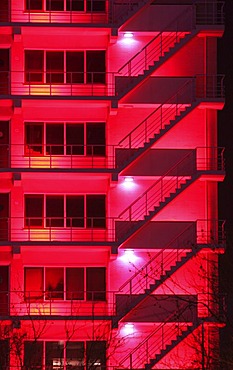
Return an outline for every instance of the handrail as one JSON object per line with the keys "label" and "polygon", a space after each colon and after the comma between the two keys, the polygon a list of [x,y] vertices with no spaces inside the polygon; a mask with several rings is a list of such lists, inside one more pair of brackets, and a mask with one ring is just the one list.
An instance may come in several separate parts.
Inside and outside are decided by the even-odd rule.
{"label": "handrail", "polygon": [[[187,81],[185,81],[183,85],[178,89],[175,94],[171,94],[173,95],[167,99],[158,107],[151,113],[141,122],[123,138],[122,138],[118,144],[119,147],[121,147],[123,142],[128,138],[129,138],[130,138],[135,131],[144,124],[154,115],[165,105],[169,104],[170,102],[171,106],[175,106],[175,114],[177,114],[179,110],[182,106],[187,106],[187,104],[178,103],[177,101],[177,97],[181,95],[181,91],[183,94],[185,90],[186,92],[186,87],[191,85],[191,93],[193,90],[194,79],[192,78]],[[163,126],[162,121],[162,117],[160,117],[159,121],[161,121],[159,126],[160,130]],[[129,141],[129,148],[131,148],[132,142],[131,138]],[[171,117],[166,117],[167,120]],[[145,137],[144,142],[146,141],[147,137],[146,139]],[[148,127],[146,131],[147,133],[148,131]]]}
{"label": "handrail", "polygon": [[[149,342],[149,339],[153,337],[155,334],[160,332],[171,320],[173,318],[176,316],[176,313],[171,313],[173,314],[169,315],[167,319],[157,327],[141,342],[128,354],[121,360],[120,365],[121,366],[123,366],[124,362],[128,359],[133,367],[131,368],[137,368],[138,362],[135,364],[132,359],[133,354],[137,352],[139,348],[141,348],[144,344]],[[191,324],[179,323],[178,321],[174,327],[173,326],[171,331],[167,332],[171,334],[170,337],[166,338],[167,340],[165,344],[164,341],[164,334],[162,340],[162,344],[161,341],[161,337],[157,340],[161,343],[159,343],[162,348],[159,350],[161,351],[170,338],[174,337],[174,329],[177,330],[176,339],[184,333],[187,329],[187,327],[191,327],[195,328],[197,324],[197,320]],[[182,329],[179,327],[184,327],[184,330],[180,330]],[[141,360],[137,358],[137,360],[139,360],[140,361]]]}
{"label": "handrail", "polygon": [[[163,246],[163,250],[160,251],[144,265],[130,278],[119,288],[119,292],[123,290],[123,288],[139,275],[156,259],[167,249],[174,243],[184,234],[186,233],[188,229],[193,229],[194,224],[190,225],[188,225],[185,229],[180,232],[179,235],[175,236],[172,241],[171,241],[167,244],[169,245]],[[190,249],[190,245],[186,247],[189,249]],[[194,243],[194,240],[193,241]]]}
{"label": "handrail", "polygon": [[[162,182],[167,176],[167,178],[171,176],[173,181],[172,186],[174,182],[174,178],[176,179],[175,188],[176,190],[180,184],[196,172],[197,168],[197,163],[192,161],[195,153],[195,158],[197,158],[196,154],[197,148],[194,150],[192,150],[181,159],[175,164],[146,190],[137,198],[124,210],[119,214],[118,219],[122,219],[122,216],[128,212],[129,212],[129,221],[133,221],[133,215],[132,208],[135,204],[139,203],[141,199],[145,197],[145,205],[139,206],[134,212],[139,211],[142,207],[145,208],[146,212],[140,212],[140,217],[144,217],[147,213],[148,215],[149,208],[156,205],[156,200],[161,201],[160,202],[164,199],[165,195],[169,195],[169,192],[172,188],[165,187],[166,192],[162,191],[159,192],[157,199],[153,198],[152,204],[148,205],[148,201],[152,199],[148,195],[158,184],[162,184]],[[182,164],[187,163],[188,158],[190,158],[191,162],[189,162],[195,166],[194,168],[190,167],[191,172],[189,175],[185,175],[179,174],[179,168]],[[214,166],[213,170],[220,170],[216,166],[216,162],[209,164]],[[177,173],[175,176],[173,172]],[[140,218],[136,218],[137,221]],[[220,163],[222,164],[222,160]]]}
{"label": "handrail", "polygon": [[[123,69],[129,64],[149,46],[165,32],[166,32],[169,27],[170,27],[180,19],[184,20],[183,19],[183,16],[186,12],[190,10],[190,9],[193,10],[193,6],[189,6],[188,9],[186,9],[173,20],[161,31],[160,31],[158,35],[157,35],[151,40],[138,52],[131,58],[118,70],[118,74],[120,74]],[[170,33],[174,34],[174,30]],[[191,20],[192,22],[192,18],[191,16]],[[184,31],[180,32],[183,33],[183,32]],[[176,32],[178,32],[177,30]]]}

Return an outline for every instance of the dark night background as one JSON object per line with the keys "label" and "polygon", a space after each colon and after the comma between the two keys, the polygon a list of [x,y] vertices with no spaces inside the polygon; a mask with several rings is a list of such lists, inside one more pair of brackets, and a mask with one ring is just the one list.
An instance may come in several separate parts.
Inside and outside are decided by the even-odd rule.
{"label": "dark night background", "polygon": [[218,73],[225,74],[225,85],[226,101],[224,109],[218,113],[219,117],[218,134],[219,140],[218,145],[225,147],[226,175],[224,182],[219,184],[219,219],[226,219],[226,226],[227,246],[225,254],[220,259],[220,280],[222,291],[226,293],[227,313],[227,324],[225,328],[221,330],[221,350],[223,358],[222,369],[229,370],[233,370],[233,128],[233,41],[233,0],[225,0],[225,31],[223,37],[218,40]]}

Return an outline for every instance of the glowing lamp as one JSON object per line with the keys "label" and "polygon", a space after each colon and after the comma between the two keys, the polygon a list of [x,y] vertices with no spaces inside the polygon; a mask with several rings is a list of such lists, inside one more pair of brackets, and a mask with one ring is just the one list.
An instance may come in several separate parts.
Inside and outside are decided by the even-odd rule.
{"label": "glowing lamp", "polygon": [[133,33],[131,32],[125,32],[124,35],[125,38],[132,38],[133,37]]}
{"label": "glowing lamp", "polygon": [[125,334],[130,335],[128,334],[133,334],[134,332],[134,324],[130,323],[126,323],[128,324],[125,324],[124,329]]}
{"label": "glowing lamp", "polygon": [[134,178],[130,176],[128,176],[124,178],[124,180],[126,183],[130,183],[134,181]]}

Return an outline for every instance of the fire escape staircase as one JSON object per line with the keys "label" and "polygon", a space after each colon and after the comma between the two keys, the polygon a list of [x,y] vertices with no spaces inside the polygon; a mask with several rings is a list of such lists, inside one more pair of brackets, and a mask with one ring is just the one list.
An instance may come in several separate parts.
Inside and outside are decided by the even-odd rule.
{"label": "fire escape staircase", "polygon": [[[138,368],[148,370],[152,369],[159,361],[191,334],[202,324],[202,321],[197,319],[192,323],[187,323],[183,328],[178,325],[177,334],[176,332],[174,336],[174,329],[172,326],[169,330],[166,325],[172,320],[175,315],[173,313],[166,321],[162,323],[151,333],[135,348],[121,361],[119,368],[124,368],[136,369]],[[154,353],[154,358],[147,358],[148,363],[147,363],[142,367],[141,363],[142,361],[139,355],[138,357],[136,353],[145,353],[145,347],[149,353]],[[125,367],[124,364],[126,361],[129,366]],[[158,338],[153,341],[153,339],[157,334]],[[161,338],[161,332],[162,334],[162,341]]]}
{"label": "fire escape staircase", "polygon": [[[165,248],[159,252],[136,273],[120,287],[119,292],[124,292],[125,290],[127,297],[127,304],[121,303],[118,299],[116,316],[113,317],[112,322],[113,327],[117,327],[120,320],[127,317],[126,316],[147,298],[179,269],[201,250],[202,247],[197,245],[198,244],[193,245],[187,236],[187,229],[183,233],[185,236],[182,249],[177,249],[174,254],[174,250],[167,250],[165,249],[177,243],[175,242],[183,236],[181,235],[174,240]],[[162,261],[161,276],[157,279],[152,279],[150,275],[153,271],[155,261],[159,259],[163,260]],[[143,294],[137,294],[142,288],[142,284],[145,284],[145,288]],[[189,225],[190,230],[189,231],[193,233],[193,229]],[[154,282],[148,283],[149,279]],[[166,256],[163,255],[166,250]],[[193,238],[191,234],[189,238]],[[120,293],[116,297],[120,297]],[[175,260],[173,259],[175,254]]]}
{"label": "fire escape staircase", "polygon": [[122,2],[122,3],[118,0],[117,1],[113,1],[113,2],[110,7],[109,18],[109,22],[114,28],[118,28],[118,29],[127,23],[127,21],[131,20],[141,11],[147,7],[151,4],[152,0],[146,0],[132,1],[130,0]]}
{"label": "fire escape staircase", "polygon": [[[187,154],[179,163],[174,166],[164,175],[151,186],[118,216],[119,224],[122,223],[122,227],[119,227],[116,236],[118,246],[120,246],[137,232],[147,225],[153,218],[173,200],[199,178],[206,171],[196,171],[190,176],[172,176],[173,170],[178,170],[181,165],[185,162],[190,154]],[[171,175],[172,177],[165,182],[164,180]],[[143,212],[144,216],[140,217]],[[154,204],[159,204],[155,206]]]}
{"label": "fire escape staircase", "polygon": [[[119,101],[135,88],[139,86],[149,78],[153,72],[191,40],[199,33],[203,26],[209,26],[213,25],[220,26],[224,24],[223,5],[220,4],[220,9],[217,2],[212,4],[211,10],[207,8],[203,17],[203,8],[200,16],[198,9],[199,2],[197,2],[186,8],[183,12],[171,22],[160,32],[145,46],[121,67],[115,75],[115,95]],[[135,12],[147,4],[148,6],[150,2],[145,3],[145,0],[141,4],[137,3],[135,6]],[[123,16],[127,18],[127,13]]]}
{"label": "fire escape staircase", "polygon": [[[198,100],[194,101],[190,105],[178,103],[179,97],[193,89],[194,79],[186,81],[184,85],[171,97],[158,107],[118,143],[116,150],[119,154],[115,164],[117,168],[115,173],[119,174],[132,164],[136,160],[150,150],[155,143],[172,128],[197,107],[201,103]],[[127,157],[123,152],[127,150]],[[120,154],[121,150],[122,151],[122,160]],[[166,109],[162,110],[166,105]]]}
{"label": "fire escape staircase", "polygon": [[[144,82],[158,68],[199,33],[199,29],[196,29],[193,23],[193,13],[190,14],[190,8],[188,8],[169,24],[151,40],[137,53],[119,69],[115,77],[116,87],[116,97],[120,100],[135,88]],[[179,28],[183,21],[187,23],[187,31],[178,31]],[[172,29],[175,31],[170,31]]]}
{"label": "fire escape staircase", "polygon": [[150,359],[150,362],[145,365],[145,370],[150,370],[165,356],[173,349],[198,328],[201,324],[201,323],[198,319],[196,322],[191,325],[188,325],[186,330],[180,332],[182,333],[175,338],[177,339],[172,339],[171,342],[168,342],[163,349],[162,348],[159,352],[155,353],[155,357],[152,359]]}

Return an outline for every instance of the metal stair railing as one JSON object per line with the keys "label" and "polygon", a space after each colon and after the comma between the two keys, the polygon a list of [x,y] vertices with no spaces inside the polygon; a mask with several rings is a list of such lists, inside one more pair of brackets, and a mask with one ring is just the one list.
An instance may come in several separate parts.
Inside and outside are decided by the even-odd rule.
{"label": "metal stair railing", "polygon": [[[191,224],[193,225],[188,225],[184,230],[164,247],[164,249],[155,254],[149,261],[145,264],[129,279],[119,288],[119,292],[130,295],[137,294],[142,291],[148,289],[152,281],[155,282],[155,276],[151,276],[151,274],[159,275],[159,278],[164,275],[165,272],[169,270],[168,267],[170,268],[170,263],[179,261],[181,257],[185,255],[187,251],[192,247],[192,243],[195,243],[196,239],[196,230],[195,223]],[[170,251],[168,249],[175,249],[182,244],[182,249],[177,249],[175,253],[174,250]],[[186,248],[183,247],[186,245]]]}
{"label": "metal stair railing", "polygon": [[[164,350],[169,343],[171,346],[171,341],[174,341],[172,348],[174,348],[177,340],[179,342],[180,338],[188,331],[190,333],[198,327],[198,321],[191,323],[183,323],[177,322],[172,324],[170,320],[175,319],[177,313],[172,313],[167,319],[167,320],[162,323],[153,331],[128,354],[123,358],[120,364],[119,368],[140,369],[144,368],[145,364],[149,362],[151,357],[155,355],[156,351],[159,354]],[[125,365],[123,364],[128,363]]]}
{"label": "metal stair railing", "polygon": [[[137,53],[130,59],[118,70],[117,75],[122,76],[138,76],[141,72],[141,74],[151,66],[163,56],[165,52],[168,52],[188,34],[190,34],[193,27],[193,5],[184,10],[181,14],[169,23],[162,31],[151,40]],[[188,22],[185,28],[189,31],[179,31],[179,27],[185,22]],[[166,37],[163,36],[166,31]],[[173,31],[169,31],[172,27]]]}
{"label": "metal stair railing", "polygon": [[[153,217],[156,212],[163,202],[168,203],[171,199],[171,195],[175,196],[182,186],[185,187],[200,175],[200,171],[197,171],[198,167],[197,156],[197,148],[196,150],[192,150],[184,157],[173,166],[163,175],[156,181],[141,195],[119,214],[117,221],[128,221],[122,223],[121,229],[118,229],[118,234],[116,237],[119,241],[123,237],[127,237],[131,230],[139,229],[144,224]],[[208,168],[202,168],[201,172],[208,170],[216,171],[223,170],[223,168],[219,168],[219,162],[216,158],[212,158],[212,161],[208,163]],[[222,152],[215,151],[215,155],[216,157],[220,155],[222,159]],[[142,221],[137,224],[136,221]],[[183,172],[188,173],[188,175],[183,173]],[[222,166],[222,161],[220,163]]]}
{"label": "metal stair railing", "polygon": [[151,140],[155,138],[155,135],[160,134],[163,129],[167,126],[171,125],[171,121],[175,119],[177,120],[187,108],[190,108],[190,104],[184,103],[180,103],[179,100],[181,100],[182,96],[188,96],[193,94],[194,89],[195,79],[191,78],[182,85],[177,92],[167,99],[161,104],[141,122],[122,139],[117,145],[116,150],[125,149],[138,149],[143,146]]}

